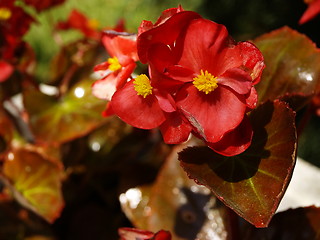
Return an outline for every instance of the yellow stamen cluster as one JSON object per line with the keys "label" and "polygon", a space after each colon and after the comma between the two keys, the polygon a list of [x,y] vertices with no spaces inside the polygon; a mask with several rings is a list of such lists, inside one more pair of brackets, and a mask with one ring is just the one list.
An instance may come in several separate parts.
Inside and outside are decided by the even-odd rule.
{"label": "yellow stamen cluster", "polygon": [[137,95],[143,96],[145,99],[148,95],[152,94],[152,92],[153,86],[152,88],[149,78],[144,74],[142,74],[140,75],[134,79],[134,83],[133,81],[135,91],[137,92]]}
{"label": "yellow stamen cluster", "polygon": [[1,8],[0,9],[0,20],[6,20],[10,18],[12,14],[12,11],[11,13],[10,9],[3,7]]}
{"label": "yellow stamen cluster", "polygon": [[114,58],[110,58],[106,61],[110,64],[109,65],[108,69],[112,71],[116,71],[120,69],[122,68],[120,67],[122,67],[117,58],[118,57],[112,57]]}
{"label": "yellow stamen cluster", "polygon": [[192,79],[194,80],[193,82],[194,86],[200,91],[204,92],[204,93],[208,94],[213,91],[218,87],[218,84],[217,77],[215,77],[206,70],[205,73],[202,69],[200,72],[201,73]]}

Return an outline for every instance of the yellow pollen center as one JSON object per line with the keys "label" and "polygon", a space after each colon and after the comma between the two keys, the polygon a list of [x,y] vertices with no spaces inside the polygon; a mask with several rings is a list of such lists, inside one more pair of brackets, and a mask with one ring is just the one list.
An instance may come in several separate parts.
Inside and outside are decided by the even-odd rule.
{"label": "yellow pollen center", "polygon": [[122,67],[117,58],[118,57],[112,57],[114,58],[110,58],[106,61],[110,64],[109,65],[108,69],[112,71],[116,71],[120,69],[122,68],[120,67]]}
{"label": "yellow pollen center", "polygon": [[204,93],[208,94],[214,90],[218,87],[218,84],[217,77],[215,77],[206,70],[205,73],[202,69],[200,72],[201,73],[192,79],[194,80],[193,82],[194,86],[200,91],[204,92]]}
{"label": "yellow pollen center", "polygon": [[99,25],[99,21],[95,19],[89,19],[88,24],[88,26],[92,29],[98,29]]}
{"label": "yellow pollen center", "polygon": [[3,8],[0,8],[0,20],[6,20],[10,18],[12,14],[12,12],[10,11],[11,10],[5,7],[1,7]]}
{"label": "yellow pollen center", "polygon": [[151,86],[149,78],[144,74],[142,74],[140,75],[134,79],[134,83],[133,81],[135,91],[137,92],[137,95],[140,95],[144,97],[145,99],[148,95],[152,94],[152,91],[153,87]]}

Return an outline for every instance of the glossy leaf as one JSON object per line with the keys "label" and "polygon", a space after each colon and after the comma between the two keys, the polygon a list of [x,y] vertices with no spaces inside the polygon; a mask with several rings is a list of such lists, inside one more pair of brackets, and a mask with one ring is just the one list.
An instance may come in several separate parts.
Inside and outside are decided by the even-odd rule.
{"label": "glossy leaf", "polygon": [[51,159],[41,152],[41,148],[35,148],[28,146],[25,147],[14,148],[8,153],[4,163],[3,173],[9,182],[13,195],[20,204],[39,215],[51,223],[59,216],[64,204],[61,188],[62,172],[62,168],[54,162],[58,161]]}
{"label": "glossy leaf", "polygon": [[179,165],[176,152],[181,150],[183,146],[177,146],[169,156],[165,164],[160,172],[156,181],[153,185],[129,189],[127,192],[120,195],[120,201],[123,209],[127,216],[137,228],[144,229],[155,232],[164,229],[170,231],[172,238],[180,240],[185,239],[210,239],[213,235],[217,240],[226,239],[227,235],[228,218],[225,207],[217,202],[216,198],[213,197],[208,189],[198,185],[188,178]]}
{"label": "glossy leaf", "polygon": [[27,89],[24,93],[24,100],[25,106],[30,116],[30,120],[31,128],[38,141],[52,143],[63,143],[84,135],[88,133],[92,130],[103,124],[106,119],[102,117],[101,112],[104,110],[105,102],[94,97],[91,93],[91,87],[92,81],[88,80],[83,80],[74,86],[64,98],[59,101],[55,100],[53,97],[45,95],[37,90],[32,88]]}
{"label": "glossy leaf", "polygon": [[261,239],[270,240],[276,240],[280,239],[285,240],[300,240],[319,239],[320,233],[320,207],[311,206],[309,207],[292,209],[282,212],[276,214],[270,223],[269,227],[264,229],[258,229],[248,226],[248,228],[245,227],[245,232],[242,239],[245,240],[257,240]]}
{"label": "glossy leaf", "polygon": [[[254,40],[254,42],[263,54],[265,61],[266,67],[263,72],[261,81],[256,87],[260,101],[273,100],[285,96],[288,101],[288,95],[298,95],[307,97],[320,90],[320,51],[312,41],[306,36],[288,27],[282,27],[282,28],[263,35]],[[304,99],[301,99],[300,106],[295,104],[296,107],[300,107],[305,104]]]}
{"label": "glossy leaf", "polygon": [[257,227],[266,227],[274,214],[290,180],[295,162],[296,152],[296,134],[294,122],[294,113],[285,103],[277,101],[273,103],[267,102],[259,107],[251,113],[250,118],[254,133],[252,143],[248,150],[241,154],[233,157],[225,157],[214,152],[206,147],[198,147],[188,148],[179,153],[179,157],[182,166],[189,176],[197,182],[206,186],[223,202],[238,214]]}

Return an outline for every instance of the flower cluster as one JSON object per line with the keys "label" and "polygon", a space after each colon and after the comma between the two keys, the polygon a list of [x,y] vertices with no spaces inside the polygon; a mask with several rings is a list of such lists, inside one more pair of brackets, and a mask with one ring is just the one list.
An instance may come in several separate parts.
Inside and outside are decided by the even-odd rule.
{"label": "flower cluster", "polygon": [[[203,18],[194,11],[185,11],[180,7],[165,10],[154,24],[149,21],[143,21],[140,25],[137,36],[123,33],[113,33],[112,37],[107,33],[104,43],[111,56],[102,66],[109,71],[104,78],[105,84],[101,85],[99,95],[109,100],[106,115],[115,114],[132,126],[144,129],[151,129],[159,127],[165,142],[169,144],[178,144],[186,141],[191,133],[201,139],[216,152],[226,156],[230,156],[239,154],[247,149],[251,142],[253,132],[246,114],[257,105],[257,94],[253,86],[259,82],[264,66],[263,55],[251,42],[243,42],[237,43],[230,37],[226,28],[222,25]],[[148,73],[142,74],[135,77],[131,76],[138,57],[141,62],[148,65]],[[111,93],[107,90],[111,86],[112,78],[114,83]],[[95,70],[101,70],[101,63]]]}

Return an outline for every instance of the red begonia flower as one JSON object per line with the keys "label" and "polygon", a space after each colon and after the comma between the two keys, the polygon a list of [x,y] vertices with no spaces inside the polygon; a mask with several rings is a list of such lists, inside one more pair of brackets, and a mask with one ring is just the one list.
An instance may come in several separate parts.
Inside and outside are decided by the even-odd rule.
{"label": "red begonia flower", "polygon": [[22,41],[23,35],[27,32],[30,26],[34,19],[21,8],[15,5],[14,1],[0,1],[0,34],[1,38],[0,43],[0,59],[2,59],[8,64],[14,65],[16,61],[17,49],[24,48],[26,43]]}
{"label": "red begonia flower", "polygon": [[314,0],[309,3],[308,2],[308,7],[306,11],[303,14],[299,21],[299,24],[303,24],[311,20],[317,16],[319,13],[320,15],[320,0]]}
{"label": "red begonia flower", "polygon": [[13,72],[14,69],[12,65],[4,61],[0,60],[0,83],[3,82],[9,78]]}
{"label": "red begonia flower", "polygon": [[86,37],[99,41],[101,37],[101,31],[98,30],[98,24],[97,20],[93,19],[88,19],[85,15],[80,12],[76,10],[72,10],[68,18],[65,22],[60,22],[56,25],[56,29],[60,30],[64,30],[75,29],[81,31]]}
{"label": "red begonia flower", "polygon": [[102,42],[108,53],[110,57],[107,61],[95,66],[94,71],[99,72],[103,75],[102,79],[98,80],[93,84],[92,89],[93,95],[99,98],[103,99],[110,100],[115,91],[123,86],[131,75],[136,67],[136,63],[138,60],[136,44],[136,36],[128,33],[112,31],[106,31],[106,34],[102,38]]}
{"label": "red begonia flower", "polygon": [[35,20],[21,8],[17,6],[15,6],[14,1],[1,1],[0,4],[0,34],[3,36],[10,35],[15,37],[19,37],[21,38],[28,30],[30,26],[30,24]]}
{"label": "red begonia flower", "polygon": [[148,231],[132,228],[119,228],[118,231],[119,235],[121,240],[135,240],[139,239],[140,240],[171,240],[171,236],[170,232],[163,230],[161,230],[155,233]]}
{"label": "red begonia flower", "polygon": [[24,0],[25,3],[32,6],[39,12],[50,8],[57,5],[61,4],[66,0]]}
{"label": "red begonia flower", "polygon": [[[257,102],[257,95],[253,85],[259,82],[264,65],[261,52],[251,43],[247,42],[235,43],[228,33],[225,27],[208,20],[198,18],[189,21],[188,25],[184,26],[185,32],[180,32],[176,39],[173,47],[157,42],[150,44],[146,54],[147,60],[154,72],[162,72],[166,76],[180,83],[182,86],[174,95],[178,112],[183,114],[192,126],[194,134],[203,139],[214,150],[224,155],[235,155],[241,153],[251,144],[252,130],[245,115],[249,110],[254,108]],[[160,26],[164,29],[172,27],[167,24],[170,20],[175,23],[176,14]],[[140,34],[138,41],[143,42]]]}
{"label": "red begonia flower", "polygon": [[[195,19],[189,25],[181,44],[178,41],[177,46],[183,48],[181,56],[176,65],[168,69],[168,75],[174,79],[185,82],[184,86],[177,92],[176,99],[177,106],[183,113],[195,129],[196,134],[205,140],[211,148],[224,155],[235,155],[240,153],[247,149],[250,144],[252,135],[252,130],[245,117],[248,108],[253,108],[257,100],[256,93],[252,88],[254,83],[259,81],[264,64],[262,55],[251,43],[243,43],[235,44],[229,35],[225,27],[208,20],[202,19]],[[248,58],[247,54],[252,55]]]}

